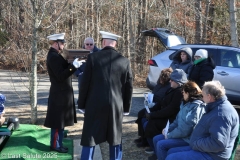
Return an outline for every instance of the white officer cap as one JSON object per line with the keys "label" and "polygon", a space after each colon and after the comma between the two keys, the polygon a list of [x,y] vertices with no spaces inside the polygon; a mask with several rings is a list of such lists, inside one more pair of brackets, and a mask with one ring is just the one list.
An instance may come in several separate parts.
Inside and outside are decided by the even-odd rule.
{"label": "white officer cap", "polygon": [[118,38],[121,37],[121,36],[108,32],[103,31],[99,31],[102,36],[102,39],[109,39],[117,41]]}
{"label": "white officer cap", "polygon": [[65,33],[60,33],[58,34],[54,34],[47,37],[49,40],[55,41],[59,41],[63,43],[67,42],[64,40]]}

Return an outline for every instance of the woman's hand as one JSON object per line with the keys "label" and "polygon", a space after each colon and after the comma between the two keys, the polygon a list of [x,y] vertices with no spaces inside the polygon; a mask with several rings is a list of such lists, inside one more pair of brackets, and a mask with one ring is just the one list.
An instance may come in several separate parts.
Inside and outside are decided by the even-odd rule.
{"label": "woman's hand", "polygon": [[165,136],[165,128],[162,130],[162,134]]}

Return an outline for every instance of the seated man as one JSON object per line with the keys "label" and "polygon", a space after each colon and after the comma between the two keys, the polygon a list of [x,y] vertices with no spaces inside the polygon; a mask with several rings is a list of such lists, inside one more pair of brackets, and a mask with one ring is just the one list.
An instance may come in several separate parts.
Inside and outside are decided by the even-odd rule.
{"label": "seated man", "polygon": [[2,126],[2,125],[5,121],[4,112],[5,114],[4,109],[4,104],[6,100],[6,97],[2,94],[0,92],[0,126]]}
{"label": "seated man", "polygon": [[192,133],[190,140],[190,146],[173,148],[168,151],[168,155],[166,160],[182,160],[189,159],[187,160],[208,159],[229,159],[232,153],[233,145],[234,147],[234,142],[238,134],[239,124],[239,117],[236,111],[232,105],[227,99],[224,88],[219,81],[212,81],[204,83],[202,91],[203,99],[206,104],[206,114],[202,116],[199,122],[196,126]]}

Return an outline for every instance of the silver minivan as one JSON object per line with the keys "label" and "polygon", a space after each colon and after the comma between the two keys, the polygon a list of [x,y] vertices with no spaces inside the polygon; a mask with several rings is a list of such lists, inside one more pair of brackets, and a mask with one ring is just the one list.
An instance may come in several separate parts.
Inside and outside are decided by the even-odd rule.
{"label": "silver minivan", "polygon": [[193,50],[193,55],[195,54],[196,50],[200,49],[204,49],[208,50],[208,54],[212,57],[217,67],[214,70],[214,76],[213,80],[219,80],[225,88],[228,99],[239,104],[240,102],[240,48],[229,46],[218,45],[200,44],[186,44],[183,38],[173,33],[166,29],[162,28],[155,28],[148,30],[142,31],[143,35],[146,36],[156,37],[165,47],[167,49],[163,52],[158,54],[150,59],[148,62],[150,66],[148,76],[146,80],[147,87],[152,90],[156,84],[157,80],[162,69],[170,67],[172,57],[176,51],[184,47],[189,47]]}

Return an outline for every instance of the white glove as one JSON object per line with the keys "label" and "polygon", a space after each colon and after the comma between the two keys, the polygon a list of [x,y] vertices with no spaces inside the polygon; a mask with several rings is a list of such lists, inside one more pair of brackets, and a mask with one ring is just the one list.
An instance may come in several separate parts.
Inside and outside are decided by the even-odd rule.
{"label": "white glove", "polygon": [[124,112],[123,115],[129,115],[129,112]]}
{"label": "white glove", "polygon": [[79,68],[81,66],[84,61],[85,63],[85,60],[81,60],[79,61],[77,57],[73,62],[73,64],[75,68]]}

